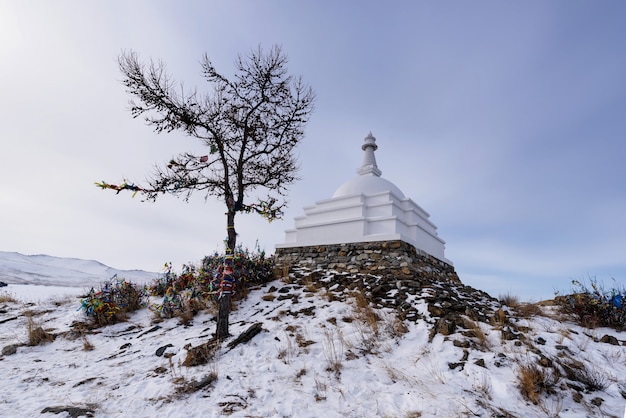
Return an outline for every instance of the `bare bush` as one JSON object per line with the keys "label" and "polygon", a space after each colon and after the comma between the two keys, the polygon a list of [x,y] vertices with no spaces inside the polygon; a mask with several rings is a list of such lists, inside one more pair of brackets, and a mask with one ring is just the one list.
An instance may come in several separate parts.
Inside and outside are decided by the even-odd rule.
{"label": "bare bush", "polygon": [[53,341],[55,337],[54,335],[47,332],[38,324],[34,321],[32,315],[27,315],[27,327],[28,345],[32,346],[36,346],[45,343]]}
{"label": "bare bush", "polygon": [[325,338],[324,343],[324,353],[328,364],[327,371],[334,372],[338,378],[343,367],[343,350],[344,352],[343,340],[340,338],[336,339],[333,333],[329,331],[325,331],[324,334]]}
{"label": "bare bush", "polygon": [[0,303],[17,303],[17,301],[13,296],[8,293],[2,292],[4,293],[0,293]]}
{"label": "bare bush", "polygon": [[554,369],[548,370],[534,364],[523,364],[518,367],[517,378],[518,386],[523,397],[534,404],[537,405],[541,403],[543,394],[555,394],[555,388],[561,377],[559,373]]}

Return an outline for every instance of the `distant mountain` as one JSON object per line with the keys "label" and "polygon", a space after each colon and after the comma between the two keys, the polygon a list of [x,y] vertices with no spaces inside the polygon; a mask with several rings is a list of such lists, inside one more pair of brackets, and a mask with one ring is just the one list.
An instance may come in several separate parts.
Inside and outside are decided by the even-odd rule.
{"label": "distant mountain", "polygon": [[159,273],[136,270],[120,270],[109,267],[97,261],[72,258],[62,258],[45,255],[25,255],[15,252],[0,252],[0,281],[11,284],[24,284],[70,286],[94,286],[116,275],[121,278],[140,283],[148,282],[157,277]]}

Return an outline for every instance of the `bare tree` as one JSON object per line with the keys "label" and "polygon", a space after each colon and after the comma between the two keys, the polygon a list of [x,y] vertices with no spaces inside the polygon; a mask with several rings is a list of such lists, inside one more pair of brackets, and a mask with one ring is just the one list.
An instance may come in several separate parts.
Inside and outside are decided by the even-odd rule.
{"label": "bare tree", "polygon": [[[143,195],[153,202],[159,195],[167,193],[181,196],[187,201],[194,192],[202,192],[206,198],[213,195],[226,204],[227,245],[226,254],[232,254],[236,245],[235,215],[239,212],[257,212],[271,221],[282,216],[287,189],[297,178],[298,167],[294,149],[304,135],[304,129],[313,110],[315,96],[314,91],[299,78],[294,78],[287,73],[288,58],[278,45],[265,52],[260,46],[244,57],[240,55],[235,62],[235,73],[230,79],[217,71],[205,53],[201,62],[202,74],[213,90],[207,93],[200,93],[195,89],[188,92],[169,75],[163,63],[151,61],[146,65],[141,62],[136,52],[123,52],[118,59],[119,67],[124,77],[123,84],[134,99],[130,101],[130,110],[134,118],[142,117],[157,133],[179,131],[199,140],[208,148],[206,156],[183,153],[176,155],[164,167],[157,167],[145,187],[129,183],[114,185],[102,182],[97,186],[119,190],[127,189]],[[228,319],[230,304],[230,278],[225,273],[220,284],[221,289],[216,337],[220,340],[228,335]],[[262,190],[254,194],[263,197],[254,202],[247,201],[256,189]],[[227,272],[228,257],[225,262]]]}

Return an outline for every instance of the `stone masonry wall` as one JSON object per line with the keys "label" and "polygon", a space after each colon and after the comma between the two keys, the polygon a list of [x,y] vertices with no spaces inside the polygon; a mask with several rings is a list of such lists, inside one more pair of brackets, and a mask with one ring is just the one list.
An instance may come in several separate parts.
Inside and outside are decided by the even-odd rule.
{"label": "stone masonry wall", "polygon": [[430,281],[440,281],[461,284],[453,266],[419,250],[404,241],[388,241],[295,247],[275,249],[275,266],[279,272],[284,272],[295,267],[304,267],[312,270],[321,269],[342,272],[377,275],[392,280],[420,279]]}

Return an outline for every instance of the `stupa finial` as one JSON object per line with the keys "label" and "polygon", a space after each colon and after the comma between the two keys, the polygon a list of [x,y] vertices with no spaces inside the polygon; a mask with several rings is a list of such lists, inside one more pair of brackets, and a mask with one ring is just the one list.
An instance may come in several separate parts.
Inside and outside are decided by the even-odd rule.
{"label": "stupa finial", "polygon": [[374,152],[378,147],[376,144],[376,140],[371,131],[364,140],[364,144],[362,145],[362,149],[364,152],[364,156],[362,165],[357,171],[358,174],[363,175],[372,175],[380,177],[382,173],[380,169],[379,170],[377,166],[375,157]]}

